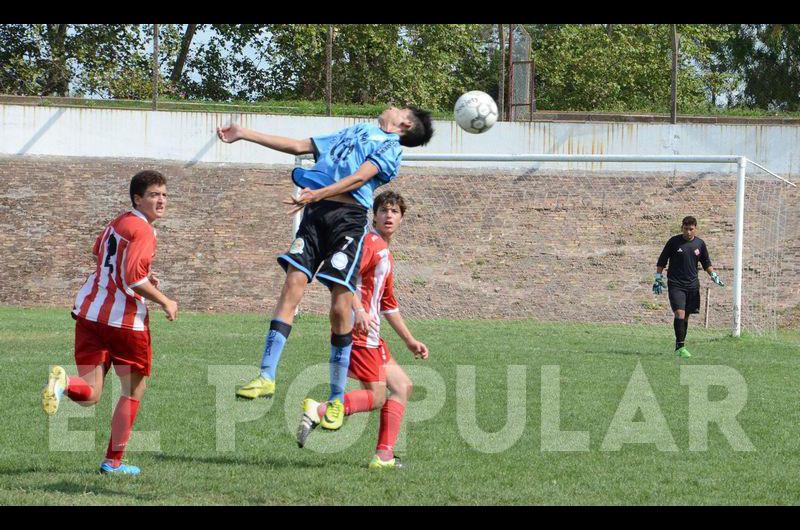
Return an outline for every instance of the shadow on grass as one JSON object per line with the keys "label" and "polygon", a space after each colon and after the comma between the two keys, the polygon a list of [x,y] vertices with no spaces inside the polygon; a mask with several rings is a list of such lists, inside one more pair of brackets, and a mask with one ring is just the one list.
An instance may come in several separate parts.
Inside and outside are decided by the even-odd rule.
{"label": "shadow on grass", "polygon": [[[128,491],[117,491],[104,487],[99,487],[82,483],[72,482],[64,480],[53,484],[49,484],[31,488],[30,491],[37,491],[49,493],[60,493],[78,495],[84,495],[88,493],[96,495],[117,496],[147,502],[155,501],[159,498],[154,495],[140,494],[132,493]],[[121,479],[126,482],[138,480],[134,477],[104,477],[103,480],[109,480],[114,481]],[[123,481],[118,483],[123,486]]]}
{"label": "shadow on grass", "polygon": [[54,464],[52,465],[29,465],[29,466],[12,469],[0,469],[0,477],[5,476],[15,476],[38,473],[47,473],[58,474],[77,470],[68,470],[63,466],[58,466]]}
{"label": "shadow on grass", "polygon": [[293,460],[285,458],[276,458],[268,456],[233,456],[221,455],[189,456],[165,454],[161,454],[154,457],[158,461],[176,462],[180,463],[193,464],[201,463],[205,464],[224,465],[245,466],[249,467],[258,466],[263,466],[281,468],[321,468],[326,467],[326,464],[321,462],[312,462]]}
{"label": "shadow on grass", "polygon": [[610,348],[610,349],[601,351],[591,352],[589,353],[597,354],[601,354],[624,355],[629,356],[652,357],[659,357],[663,356],[667,353],[666,349],[664,352],[645,352],[638,350],[632,349]]}

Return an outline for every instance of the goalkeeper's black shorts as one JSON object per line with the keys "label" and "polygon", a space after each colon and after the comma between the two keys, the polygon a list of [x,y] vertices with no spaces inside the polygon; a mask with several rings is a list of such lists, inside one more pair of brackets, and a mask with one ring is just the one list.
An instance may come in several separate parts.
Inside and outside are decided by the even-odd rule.
{"label": "goalkeeper's black shorts", "polygon": [[695,314],[700,312],[700,292],[699,288],[688,288],[690,289],[668,286],[668,295],[672,311],[681,310],[685,310],[687,314]]}
{"label": "goalkeeper's black shorts", "polygon": [[360,262],[363,240],[368,232],[368,210],[361,205],[325,200],[309,204],[304,208],[303,217],[295,239],[287,253],[278,257],[278,262],[286,271],[289,264],[305,273],[310,283],[314,277],[330,289],[338,283],[355,293]]}

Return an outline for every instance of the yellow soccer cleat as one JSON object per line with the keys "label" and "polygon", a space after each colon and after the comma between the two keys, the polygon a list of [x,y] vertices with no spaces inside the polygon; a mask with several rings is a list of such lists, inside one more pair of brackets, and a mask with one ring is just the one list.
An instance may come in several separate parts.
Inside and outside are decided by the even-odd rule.
{"label": "yellow soccer cleat", "polygon": [[275,390],[275,383],[272,381],[261,376],[259,376],[236,390],[236,396],[248,399],[255,399],[259,397],[271,398],[274,394]]}
{"label": "yellow soccer cleat", "polygon": [[328,402],[326,411],[320,423],[321,427],[328,430],[338,430],[343,425],[344,417],[344,404],[338,399]]}
{"label": "yellow soccer cleat", "polygon": [[399,457],[394,457],[387,461],[381,460],[379,456],[375,455],[369,464],[368,469],[401,469],[405,466],[401,462]]}
{"label": "yellow soccer cleat", "polygon": [[52,416],[57,412],[61,398],[67,386],[67,377],[64,368],[60,366],[53,366],[50,371],[48,377],[48,381],[42,392],[42,408],[47,415]]}
{"label": "yellow soccer cleat", "polygon": [[307,397],[302,403],[303,412],[296,436],[298,447],[303,448],[310,434],[320,422],[320,418],[317,412],[317,409],[320,403]]}

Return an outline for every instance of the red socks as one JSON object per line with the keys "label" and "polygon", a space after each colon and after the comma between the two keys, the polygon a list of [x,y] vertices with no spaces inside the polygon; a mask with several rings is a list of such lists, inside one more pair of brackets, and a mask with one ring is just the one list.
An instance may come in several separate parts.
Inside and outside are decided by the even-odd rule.
{"label": "red socks", "polygon": [[344,396],[344,403],[345,415],[349,415],[361,412],[371,411],[373,408],[373,393],[369,390],[362,389],[349,392]]}
{"label": "red socks", "polygon": [[106,458],[112,461],[111,466],[118,467],[130,437],[138,410],[140,401],[130,397],[123,396],[119,399],[112,418],[112,425],[111,436],[106,454]]}
{"label": "red socks", "polygon": [[[372,391],[362,389],[349,392],[344,396],[344,408],[346,416],[361,412],[365,412],[373,410],[374,399]],[[317,412],[320,418],[324,416],[327,409],[327,402],[323,402],[318,405]]]}
{"label": "red socks", "polygon": [[68,376],[66,394],[72,401],[81,402],[90,400],[94,391],[91,386],[85,382],[82,378],[74,376]]}
{"label": "red socks", "polygon": [[404,413],[405,406],[398,401],[391,399],[387,399],[381,410],[378,443],[375,449],[384,460],[393,459],[393,446],[399,434],[400,427]]}

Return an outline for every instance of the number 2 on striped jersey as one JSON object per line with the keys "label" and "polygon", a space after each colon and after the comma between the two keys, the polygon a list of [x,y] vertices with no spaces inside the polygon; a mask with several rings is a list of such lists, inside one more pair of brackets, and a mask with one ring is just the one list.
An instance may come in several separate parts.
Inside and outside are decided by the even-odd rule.
{"label": "number 2 on striped jersey", "polygon": [[116,254],[117,248],[117,241],[112,233],[107,240],[107,256],[104,265],[109,268],[110,274],[113,274],[114,270],[114,265],[110,261],[112,257]]}

